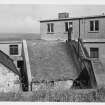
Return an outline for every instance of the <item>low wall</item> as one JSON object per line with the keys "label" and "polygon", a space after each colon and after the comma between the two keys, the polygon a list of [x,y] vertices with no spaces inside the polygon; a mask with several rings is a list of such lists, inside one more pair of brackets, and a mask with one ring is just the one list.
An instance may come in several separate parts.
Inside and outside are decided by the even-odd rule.
{"label": "low wall", "polygon": [[0,92],[18,92],[20,88],[19,78],[18,75],[17,75],[4,66],[5,65],[0,64]]}
{"label": "low wall", "polygon": [[43,83],[37,83],[33,82],[32,85],[32,91],[44,90],[49,89],[59,90],[63,90],[70,89],[72,87],[73,83],[73,81],[72,80],[69,80],[65,81],[54,81]]}

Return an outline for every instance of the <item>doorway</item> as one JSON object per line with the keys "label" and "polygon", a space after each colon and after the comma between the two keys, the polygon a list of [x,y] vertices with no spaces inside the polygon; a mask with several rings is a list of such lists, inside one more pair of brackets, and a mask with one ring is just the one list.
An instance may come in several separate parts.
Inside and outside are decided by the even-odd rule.
{"label": "doorway", "polygon": [[23,60],[18,60],[17,63],[17,67],[20,68],[21,79],[22,89],[24,91],[28,91],[28,80],[27,73],[25,69],[24,62]]}

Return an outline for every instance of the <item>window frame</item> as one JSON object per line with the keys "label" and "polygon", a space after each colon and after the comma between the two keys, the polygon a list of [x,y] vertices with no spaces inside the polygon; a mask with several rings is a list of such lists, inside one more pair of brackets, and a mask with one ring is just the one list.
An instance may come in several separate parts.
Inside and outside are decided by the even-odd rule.
{"label": "window frame", "polygon": [[19,54],[19,52],[18,45],[16,44],[11,44],[13,45],[9,45],[9,54],[13,56],[15,56]]}
{"label": "window frame", "polygon": [[47,33],[54,33],[54,23],[48,23],[47,26]]}
{"label": "window frame", "polygon": [[[99,58],[99,48],[97,47],[90,47],[90,58]],[[91,54],[94,53],[96,55]],[[96,48],[97,50],[95,50]],[[93,53],[92,51],[93,49]],[[97,53],[95,52],[97,51]]]}
{"label": "window frame", "polygon": [[89,23],[90,28],[89,26],[90,30],[90,32],[99,32],[99,28],[100,30],[99,25],[99,20],[90,20]]}
{"label": "window frame", "polygon": [[68,32],[68,30],[71,24],[73,28],[73,22],[71,21],[68,22],[65,22],[65,32]]}

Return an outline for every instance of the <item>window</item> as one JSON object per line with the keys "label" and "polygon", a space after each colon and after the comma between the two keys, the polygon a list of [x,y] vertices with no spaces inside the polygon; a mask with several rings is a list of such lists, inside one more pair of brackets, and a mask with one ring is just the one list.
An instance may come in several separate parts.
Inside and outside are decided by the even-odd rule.
{"label": "window", "polygon": [[48,29],[47,32],[50,32],[50,24],[46,24],[48,25]]}
{"label": "window", "polygon": [[70,26],[71,28],[72,26],[72,22],[65,22],[65,32],[67,32]]}
{"label": "window", "polygon": [[22,60],[18,60],[17,63],[17,67],[20,68],[24,68],[24,61]]}
{"label": "window", "polygon": [[90,31],[94,31],[94,22],[92,21],[90,21]]}
{"label": "window", "polygon": [[93,58],[99,58],[99,49],[97,48],[90,48],[90,57]]}
{"label": "window", "polygon": [[98,31],[99,29],[99,21],[97,19],[95,22],[95,30]]}
{"label": "window", "polygon": [[51,32],[54,32],[54,25],[55,24],[51,23]]}
{"label": "window", "polygon": [[47,31],[48,33],[53,32],[54,32],[54,24],[53,23],[49,23],[48,25],[47,23]]}
{"label": "window", "polygon": [[10,55],[18,55],[18,45],[10,45]]}
{"label": "window", "polygon": [[68,29],[68,22],[65,22],[65,30],[67,33]]}
{"label": "window", "polygon": [[90,31],[99,31],[99,21],[97,20],[93,21],[90,21]]}

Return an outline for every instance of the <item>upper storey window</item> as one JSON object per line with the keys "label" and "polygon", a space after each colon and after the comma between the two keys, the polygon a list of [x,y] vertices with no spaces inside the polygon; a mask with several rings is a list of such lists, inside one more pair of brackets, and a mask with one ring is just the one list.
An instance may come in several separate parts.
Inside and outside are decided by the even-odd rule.
{"label": "upper storey window", "polygon": [[90,31],[99,31],[99,21],[97,20],[93,20],[95,21],[90,21]]}
{"label": "upper storey window", "polygon": [[48,23],[47,26],[47,32],[50,33],[50,32],[54,32],[54,24],[52,23]]}
{"label": "upper storey window", "polygon": [[72,28],[72,22],[65,22],[65,31],[66,33],[71,25]]}

